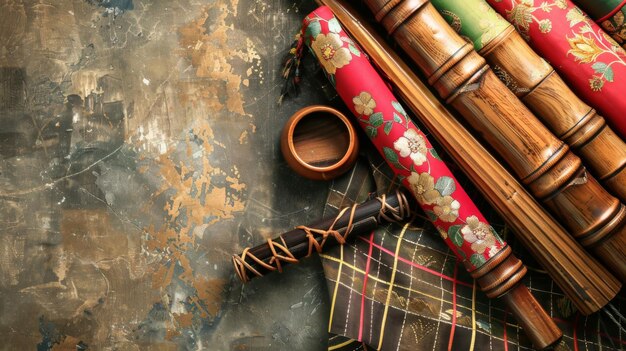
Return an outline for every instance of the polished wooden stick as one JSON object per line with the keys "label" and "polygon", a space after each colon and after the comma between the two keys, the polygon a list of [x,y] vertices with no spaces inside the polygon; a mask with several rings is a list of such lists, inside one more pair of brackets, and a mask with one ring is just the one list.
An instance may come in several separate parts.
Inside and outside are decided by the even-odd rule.
{"label": "polished wooden stick", "polygon": [[514,230],[518,238],[528,249],[583,314],[590,314],[599,310],[609,302],[620,290],[621,284],[581,248],[553,218],[548,215],[530,195],[451,114],[408,67],[352,8],[336,0],[317,0],[321,4],[329,6],[337,17],[374,63],[396,88],[398,93],[419,119],[446,150],[492,205]]}
{"label": "polished wooden stick", "polygon": [[[510,311],[523,311],[527,301],[534,301],[537,308],[528,310],[521,316],[515,316],[528,323],[525,332],[537,346],[542,348],[557,342],[562,334],[550,318],[531,296],[527,288],[520,285],[527,268],[513,255],[511,249],[489,226],[486,221],[445,164],[435,153],[426,158],[427,164],[419,158],[420,150],[433,150],[425,135],[411,122],[393,94],[366,56],[361,54],[328,7],[320,7],[309,14],[303,21],[303,41],[313,52],[322,65],[343,101],[347,104],[362,128],[367,132],[377,151],[381,153],[394,173],[414,197],[433,223],[445,242],[475,279],[488,297],[495,298],[506,295],[513,291],[525,291],[528,298],[520,300],[520,295],[508,300]],[[361,98],[370,100],[371,111],[360,110]],[[392,151],[403,150],[406,141],[409,153]],[[384,130],[373,129],[385,125]],[[345,48],[347,43],[351,49]]]}
{"label": "polished wooden stick", "polygon": [[508,164],[521,181],[551,212],[583,246],[590,250],[623,281],[626,281],[626,207],[616,198],[609,194],[583,166],[580,159],[572,153],[567,145],[553,135],[519,100],[497,77],[478,53],[448,25],[428,0],[366,0],[365,2],[381,24],[418,66],[441,97],[457,110],[475,130],[479,131],[484,139]]}
{"label": "polished wooden stick", "polygon": [[[589,169],[605,187],[623,202],[626,202],[626,144],[606,123],[604,119],[593,109],[576,96],[549,64],[537,54],[513,27],[483,0],[433,0],[432,3],[442,15],[454,23],[458,21],[463,23],[453,28],[471,40],[479,54],[485,58],[495,73],[536,116],[559,138],[569,145]],[[481,25],[484,20],[489,21],[489,26]]]}
{"label": "polished wooden stick", "polygon": [[559,138],[565,142],[579,155],[590,170],[604,185],[611,192],[623,202],[626,202],[626,144],[606,123],[603,117],[577,97],[548,63],[538,56],[512,27],[492,46],[481,50],[480,54],[484,56],[492,67],[501,68],[501,77],[506,80],[505,74],[512,78],[518,86],[516,94],[551,130]]}

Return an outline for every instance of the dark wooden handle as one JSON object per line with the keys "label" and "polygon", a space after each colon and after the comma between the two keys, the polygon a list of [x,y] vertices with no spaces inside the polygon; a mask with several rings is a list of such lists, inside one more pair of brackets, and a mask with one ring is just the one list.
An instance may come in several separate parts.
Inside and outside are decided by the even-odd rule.
{"label": "dark wooden handle", "polygon": [[308,256],[315,251],[322,249],[324,245],[341,243],[349,235],[358,235],[372,232],[379,224],[394,221],[408,220],[412,213],[410,209],[415,203],[410,202],[412,198],[406,196],[401,192],[397,192],[388,196],[382,196],[341,211],[337,217],[324,219],[305,226],[301,226],[280,235],[266,243],[250,248],[244,249],[243,253],[232,257],[235,270],[240,279],[245,282],[252,278],[274,271],[281,271],[284,264],[296,263],[300,259]]}
{"label": "dark wooden handle", "polygon": [[[484,139],[508,164],[520,180],[538,200],[544,204],[582,245],[589,249],[622,280],[626,282],[626,260],[620,260],[621,255],[604,255],[626,240],[626,207],[616,198],[611,195],[586,171],[579,158],[569,151],[569,147],[550,132],[532,113],[496,76],[479,54],[451,28],[427,0],[366,0],[367,5],[387,31],[406,52],[428,78],[429,82],[444,100],[451,104]],[[626,252],[625,247],[620,250]]]}

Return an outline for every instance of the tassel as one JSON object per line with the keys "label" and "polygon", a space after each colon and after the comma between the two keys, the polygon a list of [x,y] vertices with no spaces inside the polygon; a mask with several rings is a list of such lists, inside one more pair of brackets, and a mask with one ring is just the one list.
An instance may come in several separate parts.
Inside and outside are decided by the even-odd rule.
{"label": "tassel", "polygon": [[282,76],[285,81],[282,89],[281,90],[281,94],[278,100],[278,105],[282,104],[285,97],[292,95],[297,96],[299,92],[299,82],[300,84],[302,74],[300,65],[303,54],[303,49],[304,45],[302,32],[300,30],[296,35],[294,41],[291,46],[289,51],[282,60]]}

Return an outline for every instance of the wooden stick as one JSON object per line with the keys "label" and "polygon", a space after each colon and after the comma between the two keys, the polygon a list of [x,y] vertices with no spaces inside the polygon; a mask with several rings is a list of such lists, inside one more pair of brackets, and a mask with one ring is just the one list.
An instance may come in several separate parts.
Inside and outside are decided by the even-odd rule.
{"label": "wooden stick", "polygon": [[[491,298],[510,296],[506,301],[517,319],[526,323],[525,332],[537,347],[543,348],[557,342],[563,334],[521,282],[528,269],[513,255],[510,247],[491,229],[460,184],[450,186],[447,190],[442,187],[443,182],[455,184],[454,176],[445,164],[438,157],[427,158],[427,165],[419,157],[420,153],[432,148],[425,135],[410,120],[395,97],[365,55],[361,55],[359,49],[348,50],[342,42],[349,43],[353,42],[338,23],[336,18],[328,7],[319,7],[305,18],[303,27],[304,43],[309,46],[328,74],[340,97],[350,108],[354,116],[396,175],[408,189],[431,220],[444,241],[463,263],[466,269],[476,280],[484,293]],[[371,99],[371,110],[360,112],[361,99]],[[396,153],[393,149],[400,150],[405,140],[411,151]],[[348,61],[341,61],[347,52],[354,54]],[[509,295],[514,291],[519,293],[514,296]],[[380,131],[375,128],[383,126]],[[531,304],[536,307],[528,309]]]}
{"label": "wooden stick", "polygon": [[569,147],[551,133],[496,76],[480,55],[473,50],[473,46],[454,32],[428,0],[366,0],[367,5],[381,24],[418,66],[441,97],[457,110],[465,119],[504,160],[527,188],[568,230],[585,248],[589,250],[621,279],[626,282],[626,208],[619,200],[608,193],[585,168],[578,157],[569,151]]}
{"label": "wooden stick", "polygon": [[[626,201],[626,144],[606,123],[605,119],[579,98],[575,94],[547,62],[537,54],[513,27],[483,0],[433,0],[432,3],[440,13],[457,14],[464,25],[453,28],[473,41],[474,47],[487,61],[496,74],[525,105],[560,139],[568,144],[603,185],[623,202]],[[491,24],[488,28],[481,32],[481,22],[487,17]],[[485,7],[492,12],[485,13]],[[494,34],[495,27],[500,31]]]}
{"label": "wooden stick", "polygon": [[621,284],[582,249],[565,231],[561,226],[552,219],[526,191],[477,141],[447,110],[400,58],[390,49],[358,14],[347,6],[335,0],[318,0],[319,3],[329,6],[338,18],[375,64],[397,89],[398,93],[429,131],[455,160],[492,205],[515,231],[518,238],[544,267],[557,284],[584,314],[590,314],[600,309],[610,301],[619,291]]}

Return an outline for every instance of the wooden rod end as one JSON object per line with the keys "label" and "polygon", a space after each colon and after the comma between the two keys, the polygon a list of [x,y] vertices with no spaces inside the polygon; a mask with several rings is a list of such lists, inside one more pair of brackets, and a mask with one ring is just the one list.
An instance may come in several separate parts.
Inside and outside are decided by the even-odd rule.
{"label": "wooden rod end", "polygon": [[561,331],[524,284],[519,284],[500,298],[508,307],[533,344],[538,349],[545,349],[557,343],[563,335]]}
{"label": "wooden rod end", "polygon": [[477,281],[481,288],[489,298],[498,298],[505,303],[534,345],[537,349],[544,349],[556,343],[562,337],[562,332],[526,287],[521,281],[527,270],[520,260],[513,255],[511,248],[507,246],[482,266],[470,273]]}
{"label": "wooden rod end", "polygon": [[488,261],[480,267],[470,272],[471,276],[476,279],[483,292],[490,298],[496,298],[501,296],[518,284],[526,273],[527,270],[520,260],[513,255],[511,249],[508,245],[495,255]]}

